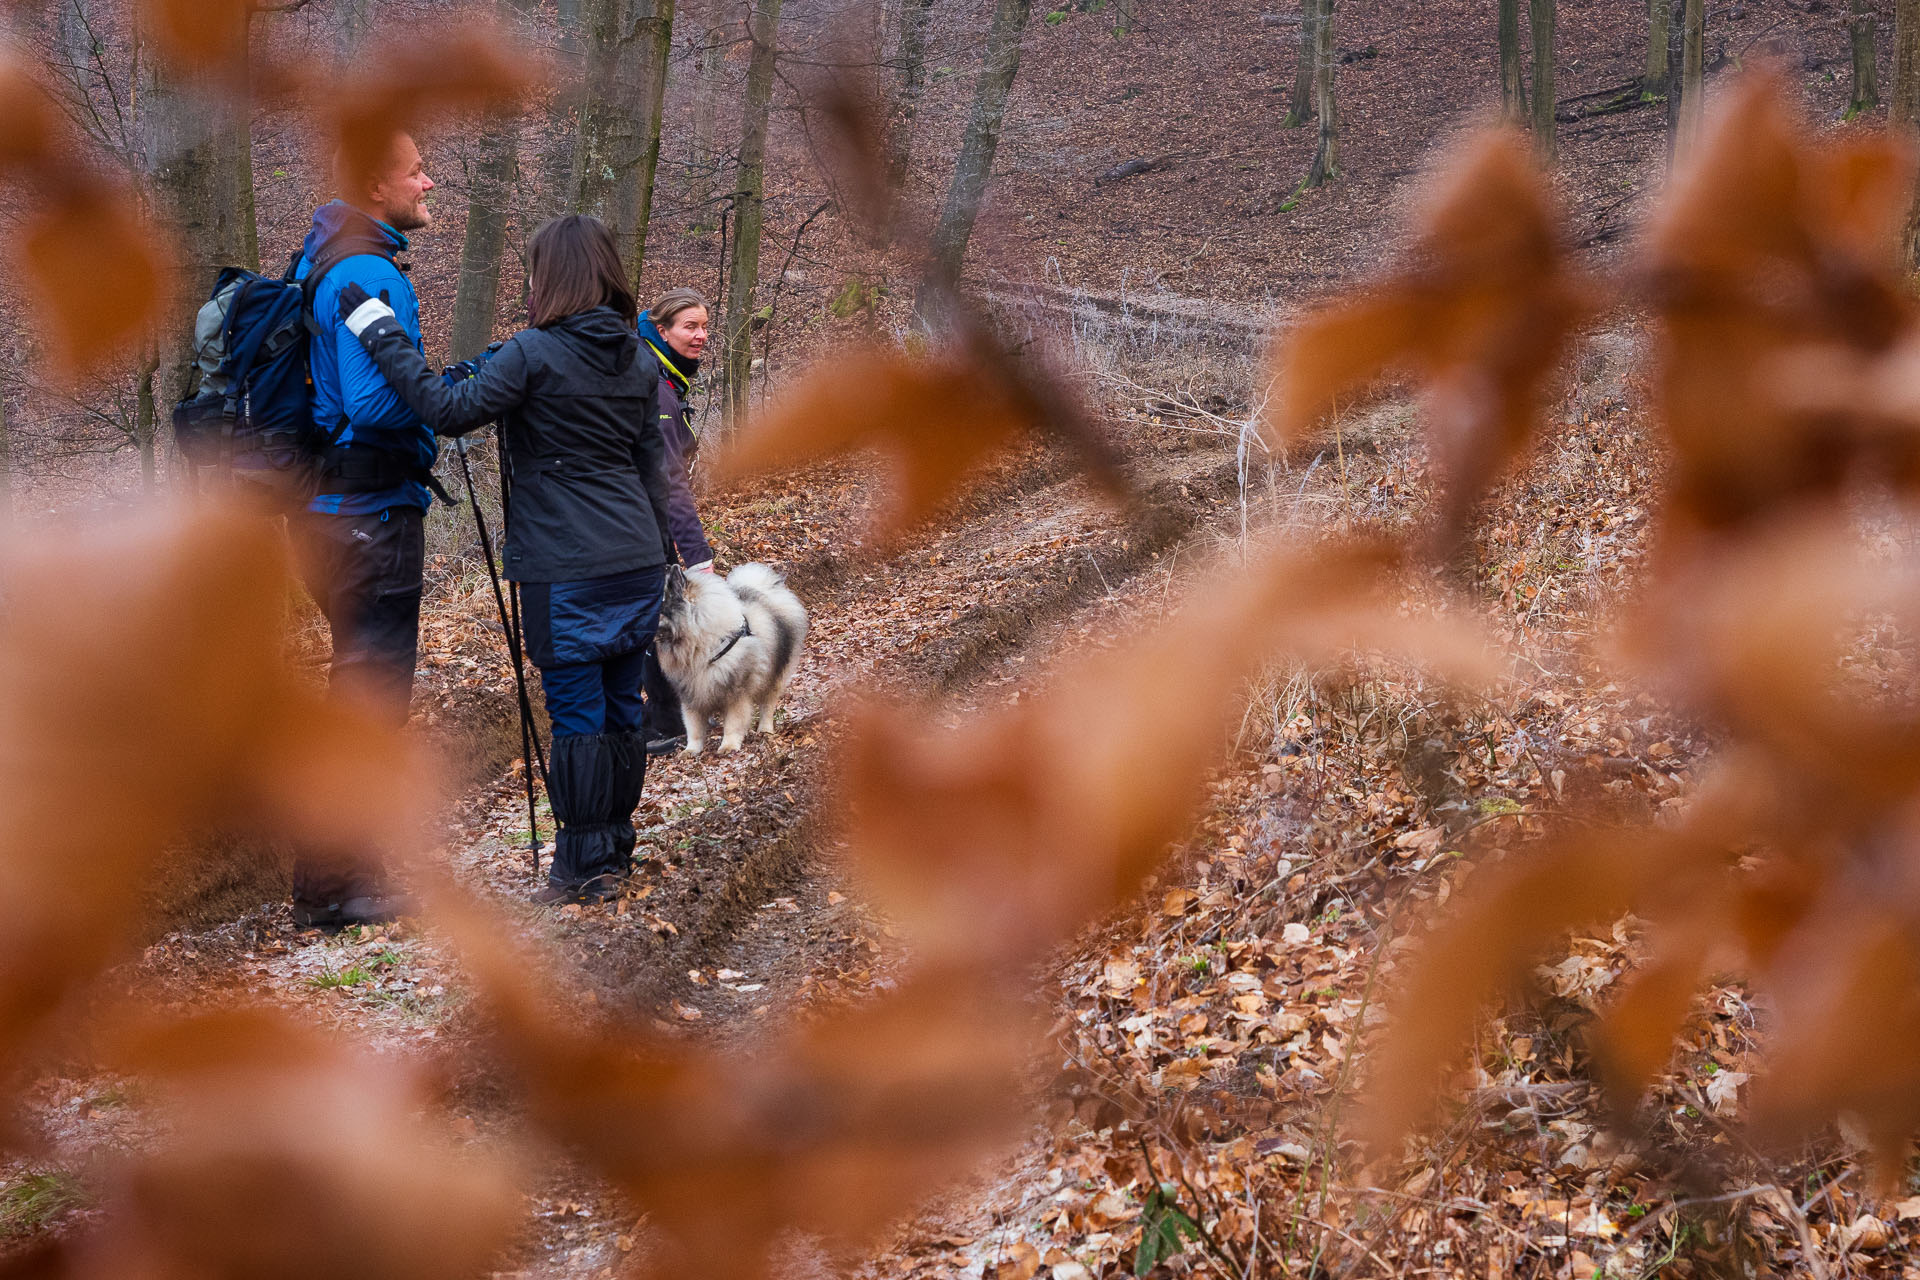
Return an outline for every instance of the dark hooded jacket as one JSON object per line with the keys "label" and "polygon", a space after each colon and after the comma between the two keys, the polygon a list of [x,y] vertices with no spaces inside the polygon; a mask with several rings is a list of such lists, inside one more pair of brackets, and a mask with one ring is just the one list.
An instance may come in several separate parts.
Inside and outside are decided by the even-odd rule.
{"label": "dark hooded jacket", "polygon": [[697,375],[700,362],[675,354],[648,314],[642,311],[638,319],[638,331],[659,371],[658,419],[667,450],[667,470],[670,487],[668,523],[683,565],[693,566],[715,559],[704,533],[692,492],[691,471],[698,440],[691,426],[691,407],[688,403],[691,379]]}
{"label": "dark hooded jacket", "polygon": [[361,344],[399,395],[439,435],[460,435],[499,419],[511,483],[504,552],[506,574],[517,581],[554,583],[602,577],[665,564],[673,557],[673,541],[665,522],[669,500],[665,448],[657,423],[656,375],[633,329],[612,308],[599,307],[514,336],[471,378],[450,384],[428,367],[401,327],[389,320],[370,325],[360,334]]}

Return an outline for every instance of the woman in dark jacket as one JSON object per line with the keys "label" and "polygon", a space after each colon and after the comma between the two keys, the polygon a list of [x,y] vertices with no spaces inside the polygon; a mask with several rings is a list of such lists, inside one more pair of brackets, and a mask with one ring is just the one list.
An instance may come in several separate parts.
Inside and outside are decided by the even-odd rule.
{"label": "woman in dark jacket", "polygon": [[393,388],[438,435],[461,435],[497,419],[511,486],[504,549],[507,576],[520,583],[526,650],[540,672],[553,731],[549,789],[559,833],[544,902],[616,895],[636,843],[632,817],[641,795],[646,759],[640,688],[674,542],[666,521],[670,503],[665,442],[659,427],[654,362],[635,335],[636,308],[610,232],[598,219],[568,215],[543,225],[528,246],[531,324],[490,356],[434,375],[381,301],[351,287],[342,293],[341,315]]}
{"label": "woman in dark jacket", "polygon": [[[698,442],[688,395],[708,339],[710,309],[704,297],[694,289],[680,288],[667,291],[638,321],[638,332],[658,370],[659,421],[666,447],[669,490],[667,521],[680,561],[694,572],[714,572],[714,555],[704,533],[692,492],[691,474]],[[646,684],[648,750],[656,755],[671,752],[685,743],[678,697],[649,651]]]}

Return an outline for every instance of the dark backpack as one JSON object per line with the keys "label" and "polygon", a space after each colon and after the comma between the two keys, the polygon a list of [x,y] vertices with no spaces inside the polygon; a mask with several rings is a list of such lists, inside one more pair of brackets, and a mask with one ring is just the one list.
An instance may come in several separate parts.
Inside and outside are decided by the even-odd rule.
{"label": "dark backpack", "polygon": [[302,281],[294,279],[302,254],[295,252],[284,274],[276,278],[238,267],[223,268],[195,321],[195,369],[188,396],[174,405],[173,424],[176,443],[191,466],[211,469],[284,505],[300,505],[315,492],[334,439],[314,424],[309,337],[325,331],[312,314],[312,299],[322,279],[338,262],[372,248],[364,242],[331,246]]}

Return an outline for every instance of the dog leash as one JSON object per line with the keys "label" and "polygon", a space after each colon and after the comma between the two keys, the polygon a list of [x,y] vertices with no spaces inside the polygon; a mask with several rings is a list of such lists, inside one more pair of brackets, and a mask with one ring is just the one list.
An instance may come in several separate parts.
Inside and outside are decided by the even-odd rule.
{"label": "dog leash", "polygon": [[715,665],[743,639],[752,635],[749,623],[744,620],[738,630],[732,634],[723,646],[709,660],[709,666]]}

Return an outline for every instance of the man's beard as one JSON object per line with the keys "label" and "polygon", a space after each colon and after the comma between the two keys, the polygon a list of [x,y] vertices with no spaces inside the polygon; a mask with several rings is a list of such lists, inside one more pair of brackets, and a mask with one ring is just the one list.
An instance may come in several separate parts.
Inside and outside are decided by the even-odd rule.
{"label": "man's beard", "polygon": [[396,231],[407,232],[417,230],[429,226],[430,216],[422,202],[402,211],[390,211],[386,220]]}

